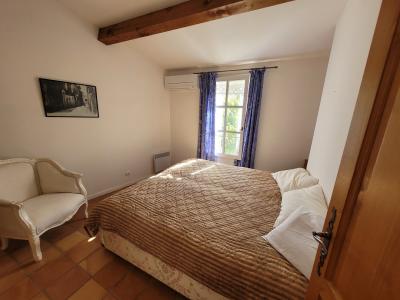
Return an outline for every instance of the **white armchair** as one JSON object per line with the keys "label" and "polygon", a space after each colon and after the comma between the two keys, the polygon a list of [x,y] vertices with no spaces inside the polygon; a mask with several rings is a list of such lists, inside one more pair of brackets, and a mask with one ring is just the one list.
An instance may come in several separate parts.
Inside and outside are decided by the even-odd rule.
{"label": "white armchair", "polygon": [[82,205],[86,205],[85,214],[87,218],[87,193],[82,183],[82,175],[66,170],[57,163],[49,159],[10,159],[8,160],[0,160],[0,234],[2,251],[7,248],[9,238],[28,240],[35,260],[40,261],[42,257],[40,246],[40,236],[49,229],[56,227],[71,219]]}

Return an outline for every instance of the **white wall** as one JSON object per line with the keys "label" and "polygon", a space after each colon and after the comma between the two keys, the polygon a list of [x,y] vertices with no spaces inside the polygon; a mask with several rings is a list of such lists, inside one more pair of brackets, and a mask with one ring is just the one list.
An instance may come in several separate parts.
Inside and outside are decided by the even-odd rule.
{"label": "white wall", "polygon": [[170,113],[171,111],[171,154],[173,163],[179,162],[185,159],[196,157],[197,150],[198,136],[199,105],[199,89],[188,91],[172,91],[170,96],[171,100]]}
{"label": "white wall", "polygon": [[[272,64],[280,66],[275,70],[269,70],[265,76],[264,89],[261,110],[255,168],[273,171],[303,166],[305,160],[308,156],[316,119],[328,60],[327,56],[313,58],[279,61]],[[173,160],[175,162],[196,156],[199,112],[199,92],[197,91],[171,92],[171,145]]]}
{"label": "white wall", "polygon": [[[0,158],[17,157],[48,157],[58,161],[67,168],[84,173],[84,181],[91,195],[131,182],[150,174],[152,170],[152,153],[169,150],[170,143],[169,112],[169,93],[163,89],[163,70],[136,53],[125,44],[121,44],[108,47],[97,41],[97,29],[83,22],[55,1],[47,0],[5,0],[1,2],[0,19],[0,61]],[[45,118],[38,81],[39,77],[86,83],[96,85],[97,89],[100,119],[79,118]],[[132,173],[129,177],[123,174],[129,169]]]}
{"label": "white wall", "polygon": [[303,166],[304,162],[308,157],[319,106],[328,61],[328,57],[288,61],[278,63],[279,68],[268,73],[265,79],[259,127],[255,167],[259,169],[275,171]]}
{"label": "white wall", "polygon": [[335,182],[348,133],[369,51],[381,3],[381,0],[349,0],[337,25],[335,34],[319,111],[311,149],[308,167],[309,172],[319,178],[327,199],[330,200]]}

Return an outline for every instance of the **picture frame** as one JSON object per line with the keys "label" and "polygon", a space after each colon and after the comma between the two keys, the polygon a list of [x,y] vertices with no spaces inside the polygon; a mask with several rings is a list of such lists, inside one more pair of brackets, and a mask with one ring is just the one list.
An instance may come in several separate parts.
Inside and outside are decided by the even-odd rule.
{"label": "picture frame", "polygon": [[99,112],[96,86],[92,85],[66,81],[55,80],[44,78],[39,78],[39,82],[41,91],[44,110],[46,117],[63,117],[86,118],[99,118]]}

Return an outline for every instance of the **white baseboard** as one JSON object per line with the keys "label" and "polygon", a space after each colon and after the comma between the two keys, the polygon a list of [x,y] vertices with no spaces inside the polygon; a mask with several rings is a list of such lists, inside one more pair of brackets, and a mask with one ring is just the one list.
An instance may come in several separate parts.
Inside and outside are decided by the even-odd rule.
{"label": "white baseboard", "polygon": [[88,196],[88,200],[92,200],[93,199],[104,195],[112,192],[126,187],[134,184],[144,179],[148,178],[148,176],[141,178],[133,181],[124,183],[124,184],[108,188],[99,192],[89,195]]}

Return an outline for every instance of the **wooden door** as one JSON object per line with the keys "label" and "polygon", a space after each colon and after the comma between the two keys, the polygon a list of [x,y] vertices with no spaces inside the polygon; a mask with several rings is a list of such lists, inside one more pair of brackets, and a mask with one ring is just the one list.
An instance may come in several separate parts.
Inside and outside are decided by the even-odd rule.
{"label": "wooden door", "polygon": [[383,0],[381,9],[349,134],[323,231],[328,230],[333,211],[336,211],[335,220],[331,222],[333,229],[326,258],[321,260],[321,247],[318,251],[306,299],[400,299],[400,62],[400,0]]}

